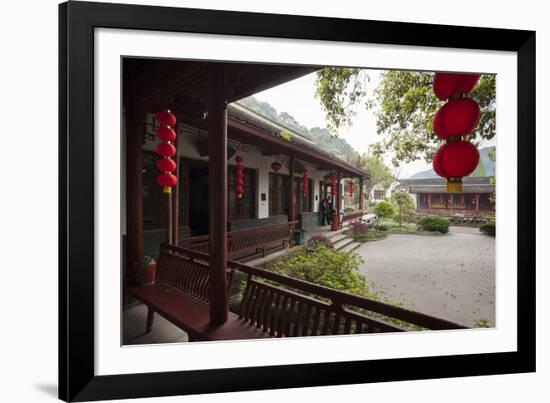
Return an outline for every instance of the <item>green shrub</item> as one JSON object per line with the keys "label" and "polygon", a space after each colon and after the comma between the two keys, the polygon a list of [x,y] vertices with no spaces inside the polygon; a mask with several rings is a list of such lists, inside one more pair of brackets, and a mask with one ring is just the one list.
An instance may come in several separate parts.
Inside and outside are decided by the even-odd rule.
{"label": "green shrub", "polygon": [[385,201],[381,201],[375,206],[374,211],[376,215],[380,218],[387,218],[392,217],[394,216],[396,212],[393,206],[390,202],[383,200]]}
{"label": "green shrub", "polygon": [[443,234],[447,233],[450,225],[450,221],[444,217],[434,216],[426,216],[417,221],[417,225],[424,231],[435,231],[439,232]]}
{"label": "green shrub", "polygon": [[342,252],[325,246],[321,243],[313,243],[314,249],[305,248],[289,253],[278,259],[270,265],[268,269],[278,273],[335,289],[352,293],[358,295],[367,295],[367,284],[365,276],[359,272],[359,266],[362,261],[360,256],[352,252]]}
{"label": "green shrub", "polygon": [[486,235],[495,236],[496,232],[496,223],[493,221],[489,221],[489,222],[482,224],[479,229],[480,229],[480,231]]}

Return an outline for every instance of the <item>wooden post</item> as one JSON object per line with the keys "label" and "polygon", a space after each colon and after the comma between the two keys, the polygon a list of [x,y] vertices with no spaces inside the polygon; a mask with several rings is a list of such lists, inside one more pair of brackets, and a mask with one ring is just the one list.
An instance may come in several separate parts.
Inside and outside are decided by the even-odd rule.
{"label": "wooden post", "polygon": [[428,194],[428,200],[427,202],[428,206],[428,210],[431,210],[431,194]]}
{"label": "wooden post", "polygon": [[130,279],[134,279],[142,265],[144,255],[143,236],[143,223],[142,190],[143,185],[142,170],[143,159],[142,150],[143,140],[145,132],[145,123],[146,115],[145,110],[132,103],[126,106],[126,162],[126,235],[127,243],[127,275]]}
{"label": "wooden post", "polygon": [[341,172],[338,172],[337,177],[337,193],[336,191],[337,197],[337,213],[340,214],[341,206],[342,193],[341,190],[341,178],[342,180]]}
{"label": "wooden post", "polygon": [[[171,243],[176,246],[178,245],[179,235],[179,198],[180,188],[179,184],[181,179],[178,171],[180,166],[180,149],[178,145],[179,136],[177,135],[174,144],[176,148],[176,155],[175,157],[177,166],[176,175],[178,179],[176,186],[174,186],[172,190],[173,194],[171,197],[172,199],[172,228]],[[177,125],[174,129],[177,133]]]}
{"label": "wooden post", "polygon": [[208,144],[209,166],[209,214],[210,292],[209,305],[210,323],[215,326],[227,322],[228,310],[226,270],[227,256],[227,115],[224,91],[224,71],[222,65],[214,63],[209,67],[208,78],[208,96],[207,100],[208,118]]}
{"label": "wooden post", "polygon": [[359,209],[362,210],[363,210],[364,206],[364,202],[363,187],[363,178],[359,178]]}
{"label": "wooden post", "polygon": [[453,211],[453,202],[454,196],[452,193],[450,196],[450,211],[451,215]]}
{"label": "wooden post", "polygon": [[296,196],[294,179],[295,171],[295,159],[293,155],[289,155],[289,187],[290,185],[289,194],[289,212],[288,221],[292,221],[296,220]]}
{"label": "wooden post", "polygon": [[475,209],[476,213],[479,213],[479,200],[480,196],[479,193],[475,195]]}

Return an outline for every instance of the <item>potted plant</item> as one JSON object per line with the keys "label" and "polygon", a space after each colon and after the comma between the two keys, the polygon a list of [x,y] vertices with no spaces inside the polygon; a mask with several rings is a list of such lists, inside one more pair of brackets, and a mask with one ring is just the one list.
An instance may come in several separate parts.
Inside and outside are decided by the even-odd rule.
{"label": "potted plant", "polygon": [[142,279],[141,284],[144,286],[149,286],[155,284],[156,268],[157,264],[153,256],[145,256],[143,260],[142,271]]}

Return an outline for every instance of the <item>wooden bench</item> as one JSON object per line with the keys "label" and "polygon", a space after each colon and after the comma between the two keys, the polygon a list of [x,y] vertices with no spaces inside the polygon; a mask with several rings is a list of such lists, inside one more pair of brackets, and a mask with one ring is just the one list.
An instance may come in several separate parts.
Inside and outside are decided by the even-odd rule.
{"label": "wooden bench", "polygon": [[[289,245],[292,240],[292,231],[298,221],[285,222],[285,223],[259,227],[255,228],[250,228],[228,232],[228,257],[231,259],[245,259],[254,257],[261,253],[264,257],[267,251]],[[209,239],[208,235],[200,236],[181,239],[179,242],[179,246],[199,252],[209,254]]]}
{"label": "wooden bench", "polygon": [[[195,258],[175,253],[169,245],[162,245],[157,265],[155,284],[150,286],[131,287],[129,293],[149,307],[145,327],[147,333],[151,331],[156,312],[178,327],[188,333],[190,340],[227,340],[260,338],[269,337],[269,334],[255,327],[249,325],[235,314],[229,312],[228,322],[220,326],[210,326],[209,321],[209,305],[208,300],[209,286],[208,263]],[[231,279],[232,270],[227,272]]]}
{"label": "wooden bench", "polygon": [[230,284],[234,270],[246,274],[245,287],[237,314],[229,312],[227,322],[219,326],[209,325],[208,294],[209,290],[208,273],[208,255],[198,252],[163,244],[158,262],[156,283],[151,286],[131,288],[130,292],[149,307],[145,330],[150,332],[155,312],[161,315],[188,333],[190,340],[225,340],[348,334],[387,332],[401,332],[407,329],[389,321],[389,317],[424,328],[436,330],[461,329],[466,328],[448,321],[377,301],[311,283],[233,261],[228,261]]}

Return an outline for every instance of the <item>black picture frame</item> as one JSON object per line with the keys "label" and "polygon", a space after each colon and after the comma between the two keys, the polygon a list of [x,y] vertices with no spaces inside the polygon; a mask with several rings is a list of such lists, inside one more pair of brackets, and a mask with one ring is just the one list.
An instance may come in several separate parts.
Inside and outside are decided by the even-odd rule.
{"label": "black picture frame", "polygon": [[[326,18],[102,3],[70,2],[59,5],[59,360],[59,398],[68,401],[81,401],[299,387],[527,372],[535,371],[535,32],[517,30]],[[301,39],[507,51],[517,52],[518,172],[518,250],[517,275],[518,317],[517,352],[513,352],[293,365],[98,376],[94,372],[94,31],[97,27],[126,29]]]}

